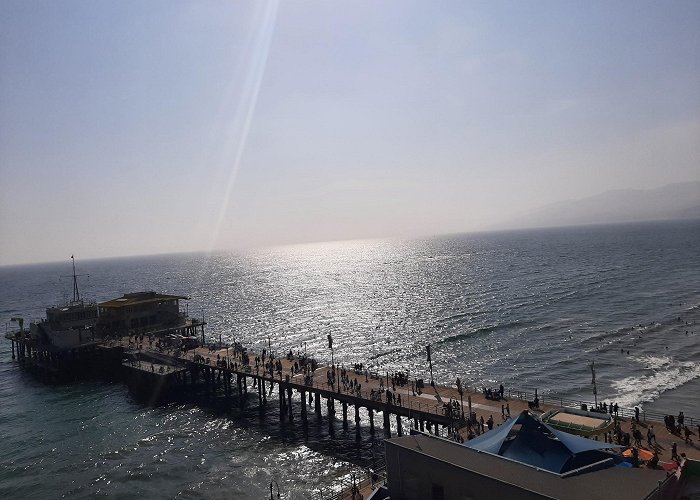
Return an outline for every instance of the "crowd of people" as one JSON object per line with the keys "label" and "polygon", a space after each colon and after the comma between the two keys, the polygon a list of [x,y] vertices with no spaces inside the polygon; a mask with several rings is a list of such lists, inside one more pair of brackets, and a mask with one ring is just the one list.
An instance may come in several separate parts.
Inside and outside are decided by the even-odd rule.
{"label": "crowd of people", "polygon": [[[407,372],[396,371],[385,376],[370,375],[368,368],[362,363],[353,363],[348,371],[342,366],[332,366],[326,372],[326,384],[335,391],[362,397],[362,374],[368,383],[370,378],[379,380],[378,388],[370,384],[364,396],[374,401],[402,407],[402,389],[409,384],[415,397],[418,383],[410,381]],[[635,407],[631,416],[628,430],[623,429],[624,415],[618,403],[604,401],[589,410],[610,415],[613,420],[613,427],[602,435],[605,442],[633,448],[632,463],[640,462],[637,451],[645,447],[653,452],[653,457],[646,462],[654,468],[659,462],[660,447],[656,439],[654,424],[645,425],[642,421],[639,408]],[[228,368],[238,371],[242,368],[246,371],[253,366],[258,374],[262,371],[270,377],[283,377],[283,359],[271,356],[266,348],[252,359],[246,348],[237,342],[227,345],[227,356],[221,354],[222,344],[216,343],[207,345],[211,353],[216,352],[216,366]],[[465,416],[463,406],[459,401],[451,399],[442,405],[443,414],[459,423],[460,432],[453,431],[453,437],[457,442],[472,439],[497,426],[491,414],[487,419],[474,413]],[[305,385],[312,386],[314,382],[314,373],[320,367],[316,360],[301,353],[294,354],[290,349],[284,356],[288,362],[290,377],[303,373]],[[682,411],[675,415],[665,415],[664,422],[666,429],[689,445],[693,445],[694,431],[687,424]],[[179,355],[188,353],[186,348],[170,345],[162,338],[145,335],[128,336],[128,344],[141,349],[144,344],[153,348],[175,350]],[[482,387],[481,392],[486,400],[497,401],[507,401],[503,384],[496,388]],[[191,354],[194,362],[210,364],[212,358],[202,356],[199,350]],[[510,418],[510,403],[501,404],[501,416],[504,421]],[[679,461],[678,445],[674,442],[671,448],[671,459]],[[403,391],[403,397],[410,396],[410,392]],[[700,422],[696,432],[700,438]],[[535,404],[539,406],[537,398]]]}

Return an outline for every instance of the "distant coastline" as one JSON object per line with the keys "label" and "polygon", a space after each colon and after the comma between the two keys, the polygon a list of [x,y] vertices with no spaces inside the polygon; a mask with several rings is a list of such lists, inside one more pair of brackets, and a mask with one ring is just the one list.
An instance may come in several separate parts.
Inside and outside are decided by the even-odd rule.
{"label": "distant coastline", "polygon": [[691,220],[700,218],[700,181],[669,184],[658,188],[645,190],[629,189],[607,191],[597,195],[579,199],[551,203],[506,220],[492,227],[501,230],[525,228],[565,227],[616,223],[655,222],[679,220]]}

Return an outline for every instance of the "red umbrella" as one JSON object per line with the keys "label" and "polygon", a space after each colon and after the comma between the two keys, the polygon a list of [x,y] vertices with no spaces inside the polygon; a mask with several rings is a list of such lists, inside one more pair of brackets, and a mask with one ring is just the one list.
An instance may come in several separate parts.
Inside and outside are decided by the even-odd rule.
{"label": "red umbrella", "polygon": [[669,471],[673,471],[677,469],[678,467],[678,463],[674,462],[663,462],[659,464],[663,470]]}

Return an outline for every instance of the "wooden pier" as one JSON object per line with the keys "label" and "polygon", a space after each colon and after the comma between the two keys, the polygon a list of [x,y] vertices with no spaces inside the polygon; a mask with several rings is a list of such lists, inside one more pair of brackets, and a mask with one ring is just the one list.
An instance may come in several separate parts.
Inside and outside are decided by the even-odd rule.
{"label": "wooden pier", "polygon": [[[134,392],[152,403],[179,397],[191,397],[206,404],[229,407],[248,404],[250,393],[256,395],[261,411],[272,411],[278,406],[280,423],[299,421],[305,430],[312,415],[320,420],[325,405],[329,433],[332,437],[338,424],[347,430],[353,421],[359,439],[362,428],[361,408],[367,414],[369,433],[375,433],[379,413],[384,436],[391,437],[393,428],[399,437],[413,429],[456,439],[467,439],[466,422],[471,418],[481,433],[487,431],[481,420],[493,419],[493,428],[510,416],[527,409],[535,394],[508,389],[500,401],[487,399],[479,387],[450,387],[426,384],[423,388],[416,388],[416,380],[396,386],[388,374],[348,369],[338,366],[311,366],[307,358],[295,356],[275,356],[247,351],[239,346],[214,348],[200,347],[186,351],[160,347],[155,339],[124,337],[86,343],[75,349],[58,351],[37,344],[27,336],[7,335],[12,342],[12,352],[21,364],[50,377],[68,374],[99,374],[124,380]],[[693,426],[694,442],[688,444],[665,428],[662,415],[642,414],[638,426],[644,431],[653,424],[656,437],[654,446],[662,460],[670,460],[672,442],[677,443],[678,451],[692,458],[700,458],[697,436],[697,420],[686,416],[686,423]],[[573,405],[578,403],[540,395],[538,412]],[[620,419],[625,432],[631,432],[633,410],[621,409]],[[267,403],[276,398],[275,405]]]}
{"label": "wooden pier", "polygon": [[[152,401],[160,399],[160,391],[164,397],[183,387],[197,387],[199,396],[211,402],[216,401],[231,406],[235,395],[257,394],[259,405],[266,407],[268,398],[275,392],[281,421],[299,421],[306,427],[310,413],[321,416],[324,405],[329,418],[329,433],[334,434],[334,421],[340,421],[346,430],[352,420],[359,430],[361,420],[360,409],[365,408],[369,418],[369,433],[375,433],[376,415],[382,414],[382,428],[385,436],[390,437],[392,426],[400,436],[411,427],[433,433],[444,433],[458,429],[459,416],[447,411],[436,390],[430,387],[419,393],[413,391],[409,385],[392,387],[390,377],[374,373],[345,370],[340,367],[319,366],[314,370],[305,368],[300,357],[270,357],[248,352],[244,354],[231,348],[213,350],[201,347],[183,353],[175,350],[161,352],[150,348],[136,348],[124,338],[107,344],[109,349],[120,349],[134,360],[121,363],[128,372],[141,372],[153,375],[149,378],[168,380],[159,384],[145,383],[150,388]],[[245,404],[246,397],[237,397],[238,404]],[[393,396],[387,401],[387,387]],[[271,371],[265,367],[271,363],[275,365]]]}

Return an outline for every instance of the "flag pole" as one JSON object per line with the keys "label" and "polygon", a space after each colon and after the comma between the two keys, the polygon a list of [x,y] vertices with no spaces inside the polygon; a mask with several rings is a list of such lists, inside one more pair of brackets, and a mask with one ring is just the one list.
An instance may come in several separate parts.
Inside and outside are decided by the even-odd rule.
{"label": "flag pole", "polygon": [[590,366],[592,374],[592,380],[593,390],[595,405],[596,409],[598,407],[597,398],[597,392],[596,377],[594,361],[592,361]]}
{"label": "flag pole", "polygon": [[430,373],[430,377],[431,381],[430,382],[431,386],[434,386],[433,373],[432,361],[431,350],[431,346],[428,344],[426,348],[427,352],[427,359],[429,363]]}

